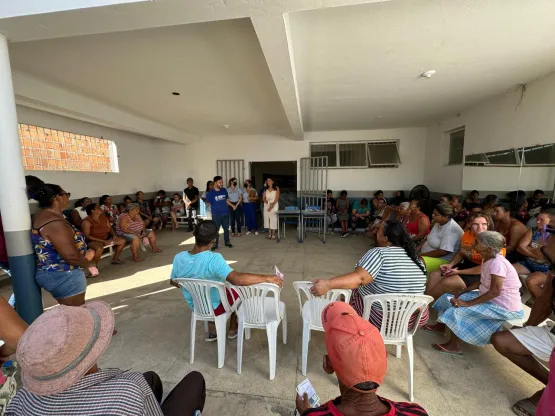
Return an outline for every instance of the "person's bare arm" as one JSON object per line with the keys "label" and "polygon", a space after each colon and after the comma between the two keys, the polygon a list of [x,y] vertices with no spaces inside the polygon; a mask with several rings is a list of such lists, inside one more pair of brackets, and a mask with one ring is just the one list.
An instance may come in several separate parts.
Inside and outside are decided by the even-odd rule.
{"label": "person's bare arm", "polygon": [[228,199],[230,198],[226,199],[226,201],[227,205],[231,207],[231,208],[235,208],[235,205]]}
{"label": "person's bare arm", "polygon": [[531,243],[533,235],[533,231],[528,229],[522,238],[521,238],[517,248],[517,251],[524,256],[529,257],[540,260],[544,260],[544,257],[540,250],[529,247],[530,242]]}
{"label": "person's bare arm", "polygon": [[195,196],[191,202],[191,204],[193,204],[199,200],[199,194],[195,195]]}
{"label": "person's bare arm", "polygon": [[418,234],[412,237],[412,239],[417,241],[426,236],[429,229],[429,223],[428,219],[423,216],[421,216],[418,220]]}
{"label": "person's bare arm", "polygon": [[317,296],[325,295],[327,292],[333,289],[355,289],[372,282],[373,278],[363,267],[356,267],[354,271],[343,275],[334,277],[330,279],[313,279],[312,281],[314,284],[311,289],[311,293]]}
{"label": "person's bare arm", "polygon": [[243,201],[242,194],[240,194],[239,197],[237,204],[238,205],[240,205],[242,202]]}
{"label": "person's bare arm", "polygon": [[78,227],[81,227],[82,221],[80,214],[78,213],[76,209],[75,209],[71,211],[71,213],[72,223]]}
{"label": "person's bare arm", "polygon": [[21,319],[14,309],[10,305],[1,295],[0,298],[0,339],[4,341],[4,345],[0,349],[0,363],[16,352],[17,343],[27,328],[28,326],[26,322]]}
{"label": "person's bare arm", "polygon": [[449,251],[444,250],[440,249],[436,249],[425,253],[420,253],[422,256],[438,258],[442,257],[450,253]]}
{"label": "person's bare arm", "polygon": [[127,215],[120,220],[120,227],[123,233],[128,234],[132,234],[136,235],[140,237],[140,234],[138,234],[130,229],[129,226],[130,219]]}
{"label": "person's bare arm", "polygon": [[55,249],[68,264],[77,266],[86,267],[90,266],[90,262],[77,250],[73,236],[73,229],[64,221],[55,221],[46,225],[41,233],[45,238],[51,241]]}
{"label": "person's bare arm", "polygon": [[533,304],[528,321],[525,324],[525,326],[536,326],[540,324],[549,317],[552,311],[551,305],[553,292],[552,283],[553,275],[550,273],[548,273],[547,277],[542,294],[537,298]]}
{"label": "person's bare arm", "polygon": [[279,206],[280,190],[279,187],[276,187],[276,196],[274,201],[271,205],[271,208],[269,209],[273,209],[274,206],[277,205]]}
{"label": "person's bare arm", "polygon": [[283,285],[283,280],[275,275],[264,275],[245,273],[241,273],[234,270],[230,272],[226,278],[227,281],[236,286],[247,286],[260,283],[270,283],[278,285],[281,288]]}
{"label": "person's bare arm", "polygon": [[476,298],[469,301],[463,301],[459,299],[453,300],[451,301],[455,306],[458,302],[458,306],[464,307],[468,307],[477,305],[491,300],[499,296],[501,293],[504,281],[504,277],[491,274],[491,284],[490,288],[487,292]]}
{"label": "person's bare arm", "polygon": [[[109,244],[109,241],[93,237],[90,234],[91,228],[91,224],[88,220],[84,220],[81,227],[82,231],[87,239],[87,240],[100,242],[105,245]],[[112,230],[112,227],[109,228]]]}
{"label": "person's bare arm", "polygon": [[525,234],[527,230],[526,226],[519,221],[515,221],[511,226],[509,231],[510,235],[510,243],[507,247],[507,252],[511,252],[516,250],[519,246],[520,241]]}

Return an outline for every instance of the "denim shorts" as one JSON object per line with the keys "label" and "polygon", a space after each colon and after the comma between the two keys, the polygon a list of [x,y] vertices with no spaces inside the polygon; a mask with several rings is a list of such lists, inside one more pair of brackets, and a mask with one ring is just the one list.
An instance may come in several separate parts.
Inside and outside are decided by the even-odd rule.
{"label": "denim shorts", "polygon": [[549,270],[551,265],[545,264],[534,263],[527,258],[522,261],[518,263],[525,267],[532,273],[538,272],[547,273]]}
{"label": "denim shorts", "polygon": [[74,269],[69,271],[37,271],[35,277],[38,284],[40,286],[50,293],[55,299],[62,299],[77,295],[85,292],[87,285],[84,271],[80,269]]}

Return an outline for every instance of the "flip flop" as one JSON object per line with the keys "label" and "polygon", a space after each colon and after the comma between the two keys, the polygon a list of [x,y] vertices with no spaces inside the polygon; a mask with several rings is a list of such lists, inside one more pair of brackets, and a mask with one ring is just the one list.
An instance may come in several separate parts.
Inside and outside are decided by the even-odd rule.
{"label": "flip flop", "polygon": [[229,332],[227,336],[230,340],[237,338],[238,334],[238,332],[236,331],[234,332]]}
{"label": "flip flop", "polygon": [[433,333],[439,335],[445,335],[445,331],[441,332],[433,329],[431,325],[426,324],[419,329],[426,331],[427,332]]}
{"label": "flip flop", "polygon": [[443,354],[448,355],[455,357],[462,358],[464,357],[463,353],[461,352],[450,351],[448,350],[440,344],[432,344],[432,348],[437,351]]}
{"label": "flip flop", "polygon": [[120,260],[115,260],[117,261],[112,261],[111,264],[116,265],[121,265],[125,264],[124,262]]}
{"label": "flip flop", "polygon": [[536,405],[533,404],[529,398],[526,398],[521,400],[514,404],[512,408],[513,412],[517,414],[519,416],[534,416],[536,413]]}

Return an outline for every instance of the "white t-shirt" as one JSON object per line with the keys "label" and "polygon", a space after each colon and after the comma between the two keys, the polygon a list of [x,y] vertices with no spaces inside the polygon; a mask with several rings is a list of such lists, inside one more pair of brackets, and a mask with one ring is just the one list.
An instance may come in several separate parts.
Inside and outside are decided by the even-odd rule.
{"label": "white t-shirt", "polygon": [[427,239],[421,250],[421,254],[439,249],[449,252],[444,256],[440,258],[444,260],[451,261],[459,250],[461,237],[465,233],[460,226],[452,219],[442,226],[438,223],[435,224],[427,237]]}
{"label": "white t-shirt", "polygon": [[86,218],[88,215],[84,207],[78,207],[74,209],[79,213],[79,215],[82,220]]}

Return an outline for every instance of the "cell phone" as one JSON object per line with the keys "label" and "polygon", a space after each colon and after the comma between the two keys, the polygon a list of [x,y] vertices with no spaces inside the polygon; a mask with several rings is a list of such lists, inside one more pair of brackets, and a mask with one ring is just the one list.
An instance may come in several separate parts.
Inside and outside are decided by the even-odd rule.
{"label": "cell phone", "polygon": [[296,388],[297,392],[302,399],[305,393],[308,395],[309,401],[311,407],[319,407],[320,398],[316,393],[314,388],[308,378],[300,383]]}

